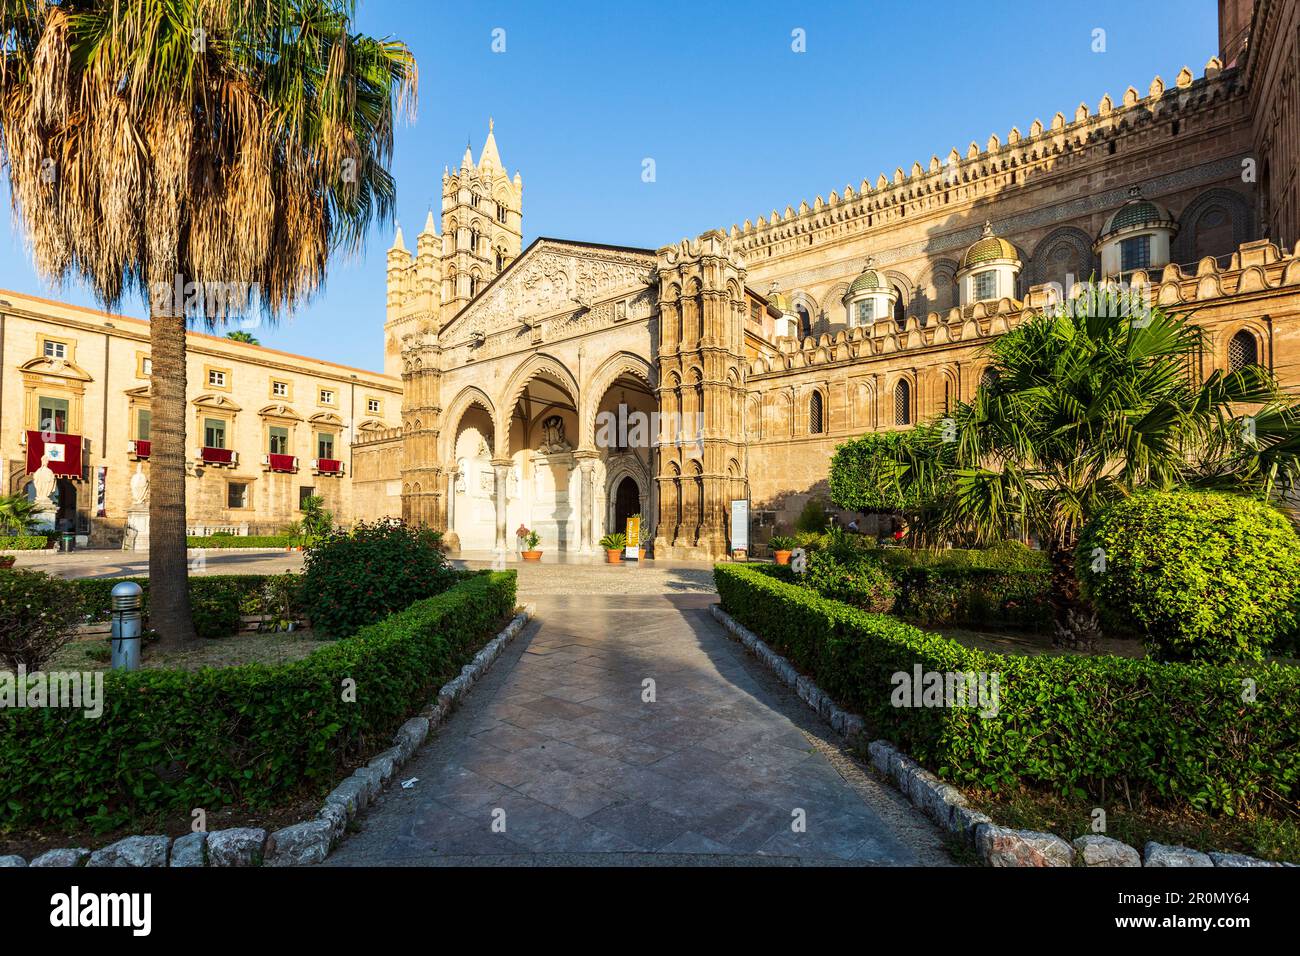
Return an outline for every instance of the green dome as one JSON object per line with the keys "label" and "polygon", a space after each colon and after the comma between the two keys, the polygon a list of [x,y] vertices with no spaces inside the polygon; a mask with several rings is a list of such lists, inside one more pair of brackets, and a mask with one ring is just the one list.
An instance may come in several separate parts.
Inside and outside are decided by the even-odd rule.
{"label": "green dome", "polygon": [[845,295],[848,298],[860,293],[867,292],[883,291],[887,292],[891,291],[889,284],[881,273],[873,268],[868,268],[853,281]]}
{"label": "green dome", "polygon": [[1150,226],[1173,227],[1174,223],[1172,217],[1168,211],[1158,204],[1149,200],[1135,198],[1129,200],[1112,215],[1102,230],[1101,239],[1119,232]]}
{"label": "green dome", "polygon": [[983,237],[968,248],[963,257],[960,268],[965,269],[987,262],[998,260],[1018,260],[1019,256],[1015,246],[1010,242],[992,234],[991,224],[986,222]]}
{"label": "green dome", "polygon": [[784,293],[774,289],[768,292],[766,297],[770,305],[774,307],[782,313],[788,313],[793,311],[791,303],[788,297]]}

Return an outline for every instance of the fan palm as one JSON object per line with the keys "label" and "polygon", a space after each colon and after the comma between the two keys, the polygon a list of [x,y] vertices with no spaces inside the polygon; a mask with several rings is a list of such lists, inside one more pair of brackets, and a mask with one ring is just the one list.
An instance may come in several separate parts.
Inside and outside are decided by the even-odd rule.
{"label": "fan palm", "polygon": [[108,308],[135,290],[147,301],[151,325],[152,393],[150,616],[166,642],[192,639],[185,545],[185,334],[188,320],[215,326],[250,311],[272,320],[320,288],[331,251],[358,249],[371,222],[389,216],[396,192],[389,170],[394,117],[413,102],[417,67],[404,43],[351,33],[352,2],[342,0],[0,0],[0,160],[8,172],[13,204],[40,271],[58,280],[79,275]]}
{"label": "fan palm", "polygon": [[913,520],[919,538],[933,542],[955,538],[987,543],[1035,530],[1051,557],[1053,603],[1058,639],[1069,642],[1089,627],[1089,615],[1079,602],[1074,549],[1083,524],[1102,507],[1138,489],[1211,484],[1272,498],[1295,487],[1300,439],[1300,407],[1289,403],[1269,371],[1254,365],[1226,372],[1216,371],[1200,382],[1194,372],[1201,347],[1200,331],[1188,318],[1155,309],[1130,314],[1120,298],[1094,292],[1053,313],[1033,316],[989,345],[992,371],[972,402],[960,404],[948,418],[919,427],[897,448],[880,480],[895,500],[921,501]]}
{"label": "fan palm", "polygon": [[7,531],[17,534],[23,534],[31,530],[35,524],[35,515],[36,509],[34,504],[22,491],[8,495],[0,495],[0,531]]}

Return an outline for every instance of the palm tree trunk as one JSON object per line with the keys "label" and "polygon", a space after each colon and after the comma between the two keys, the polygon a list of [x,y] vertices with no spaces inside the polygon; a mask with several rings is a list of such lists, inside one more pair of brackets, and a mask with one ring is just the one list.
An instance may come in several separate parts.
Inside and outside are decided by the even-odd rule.
{"label": "palm tree trunk", "polygon": [[1082,596],[1075,568],[1075,542],[1053,538],[1048,544],[1050,567],[1050,597],[1054,622],[1053,641],[1056,646],[1092,650],[1101,634],[1095,614]]}
{"label": "palm tree trunk", "polygon": [[183,300],[170,306],[151,303],[150,328],[152,373],[150,481],[149,620],[164,647],[180,647],[197,639],[192,620],[188,583],[188,565],[186,547],[185,457],[186,453],[186,323]]}

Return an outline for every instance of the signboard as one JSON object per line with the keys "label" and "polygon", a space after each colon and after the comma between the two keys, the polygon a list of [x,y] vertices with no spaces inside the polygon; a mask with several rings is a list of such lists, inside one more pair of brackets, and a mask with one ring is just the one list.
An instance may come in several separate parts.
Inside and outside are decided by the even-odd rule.
{"label": "signboard", "polygon": [[639,554],[640,516],[633,516],[627,519],[626,528],[625,557],[632,560],[638,560]]}
{"label": "signboard", "polygon": [[749,501],[745,499],[739,499],[731,501],[731,547],[733,551],[749,551]]}
{"label": "signboard", "polygon": [[107,466],[97,466],[96,471],[96,516],[101,518],[106,517],[106,480]]}

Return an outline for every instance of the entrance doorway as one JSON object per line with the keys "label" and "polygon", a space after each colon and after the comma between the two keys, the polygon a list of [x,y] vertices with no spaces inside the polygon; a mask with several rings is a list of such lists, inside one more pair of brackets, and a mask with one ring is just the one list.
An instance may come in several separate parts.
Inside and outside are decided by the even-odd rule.
{"label": "entrance doorway", "polygon": [[626,475],[618,484],[615,495],[614,522],[614,531],[624,533],[626,529],[626,523],[629,518],[641,512],[641,505],[639,489],[632,477]]}
{"label": "entrance doorway", "polygon": [[75,484],[66,478],[60,477],[57,482],[54,498],[57,506],[56,527],[59,531],[77,531],[77,488]]}

